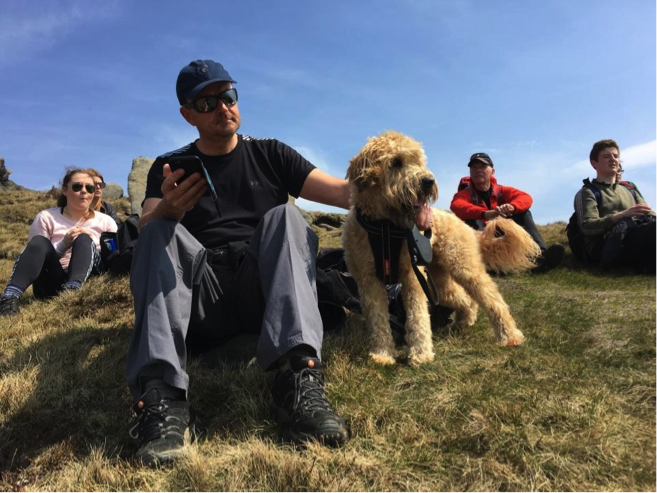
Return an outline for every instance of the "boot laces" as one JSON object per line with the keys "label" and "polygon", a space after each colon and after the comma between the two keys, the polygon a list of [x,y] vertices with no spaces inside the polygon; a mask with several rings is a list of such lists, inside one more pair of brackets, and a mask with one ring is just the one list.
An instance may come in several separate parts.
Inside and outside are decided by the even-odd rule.
{"label": "boot laces", "polygon": [[166,413],[168,406],[165,401],[157,401],[140,408],[140,404],[144,405],[144,401],[139,401],[133,408],[138,414],[137,418],[130,423],[129,434],[133,439],[138,440],[144,443],[163,437],[166,431],[165,426],[167,419]]}
{"label": "boot laces", "polygon": [[307,411],[333,411],[325,394],[323,374],[320,370],[306,368],[295,374],[296,385],[298,389],[297,398],[295,408],[300,408]]}

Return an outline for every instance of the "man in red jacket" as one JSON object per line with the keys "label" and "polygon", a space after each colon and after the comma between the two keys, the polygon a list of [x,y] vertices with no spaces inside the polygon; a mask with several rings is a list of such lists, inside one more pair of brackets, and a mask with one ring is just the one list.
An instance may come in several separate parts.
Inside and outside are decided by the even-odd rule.
{"label": "man in red jacket", "polygon": [[468,166],[470,170],[470,175],[461,179],[459,190],[453,197],[450,208],[454,214],[475,229],[479,230],[483,229],[487,221],[500,217],[509,218],[525,229],[538,245],[543,253],[538,261],[538,265],[533,272],[544,272],[557,266],[564,259],[565,249],[562,244],[553,244],[548,249],[536,226],[529,210],[533,203],[531,196],[525,192],[511,187],[498,185],[496,178],[493,176],[495,171],[493,162],[487,153],[476,153],[471,156]]}

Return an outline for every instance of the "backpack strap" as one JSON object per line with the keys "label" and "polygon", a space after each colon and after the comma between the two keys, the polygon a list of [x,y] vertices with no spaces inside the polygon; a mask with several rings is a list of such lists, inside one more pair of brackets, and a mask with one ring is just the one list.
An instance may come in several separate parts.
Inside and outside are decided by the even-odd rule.
{"label": "backpack strap", "polygon": [[502,205],[504,203],[504,199],[502,191],[502,186],[497,184],[493,186],[493,194],[497,196],[497,201],[498,205]]}
{"label": "backpack strap", "polygon": [[587,178],[583,180],[584,188],[586,188],[590,190],[594,195],[595,196],[598,207],[601,205],[601,194],[597,187],[595,187],[588,178]]}
{"label": "backpack strap", "polygon": [[478,195],[469,182],[466,186],[466,187],[470,195],[471,204],[478,205],[479,201],[479,199]]}
{"label": "backpack strap", "polygon": [[[462,179],[463,186],[460,185],[459,190],[460,190],[466,187],[470,195],[470,199],[472,204],[477,205],[479,204],[479,197],[476,191],[472,186],[469,180],[466,182]],[[492,195],[496,195],[498,205],[503,205],[504,201],[502,190],[502,186],[496,184],[493,186]]]}
{"label": "backpack strap", "polygon": [[[600,192],[597,187],[595,187],[588,178],[583,179],[584,187],[589,189],[595,195],[596,200],[599,207],[601,203],[601,196]],[[637,204],[639,201],[637,193],[635,185],[629,182],[623,181],[617,183],[629,190]]]}
{"label": "backpack strap", "polygon": [[623,186],[629,190],[632,194],[636,203],[639,203],[636,187],[633,183],[625,181],[620,181],[619,184]]}

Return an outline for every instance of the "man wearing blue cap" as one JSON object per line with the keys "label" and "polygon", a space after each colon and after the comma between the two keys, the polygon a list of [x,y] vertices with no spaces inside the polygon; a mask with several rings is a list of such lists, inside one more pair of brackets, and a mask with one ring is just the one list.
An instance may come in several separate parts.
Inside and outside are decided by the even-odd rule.
{"label": "man wearing blue cap", "polygon": [[[347,182],[323,173],[291,148],[275,139],[257,139],[237,133],[241,122],[235,82],[222,65],[211,60],[195,60],[180,71],[176,86],[182,117],[199,131],[198,140],[157,158],[149,171],[140,225],[142,229],[132,265],[131,284],[135,306],[135,328],[127,360],[127,376],[138,416],[130,433],[141,441],[137,457],[149,464],[159,464],[176,459],[195,430],[195,415],[187,401],[186,342],[192,339],[206,343],[224,341],[240,332],[259,333],[256,358],[263,370],[278,370],[272,390],[272,411],[296,443],[312,440],[338,446],[347,440],[346,423],[330,406],[325,392],[321,358],[323,331],[316,298],[315,267],[318,239],[295,206],[287,205],[288,195],[348,209],[349,197]],[[172,172],[169,163],[182,156],[198,156],[208,174],[194,173],[187,177],[183,168]],[[216,199],[207,194],[209,186],[216,192]]]}

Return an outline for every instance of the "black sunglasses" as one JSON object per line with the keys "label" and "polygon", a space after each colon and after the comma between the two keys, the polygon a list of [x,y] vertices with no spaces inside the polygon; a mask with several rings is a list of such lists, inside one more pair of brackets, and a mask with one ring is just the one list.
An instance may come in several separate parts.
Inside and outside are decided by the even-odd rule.
{"label": "black sunglasses", "polygon": [[87,193],[92,194],[95,192],[95,187],[94,185],[79,183],[81,182],[76,182],[71,185],[71,188],[73,192],[80,192],[84,186]]}
{"label": "black sunglasses", "polygon": [[104,189],[106,187],[106,183],[104,182],[96,182],[95,185],[96,188],[99,188]]}
{"label": "black sunglasses", "polygon": [[226,107],[230,107],[236,104],[238,100],[238,95],[235,88],[232,88],[217,95],[210,95],[198,98],[183,106],[194,110],[200,113],[208,113],[214,111],[218,106],[220,101],[224,103]]}

